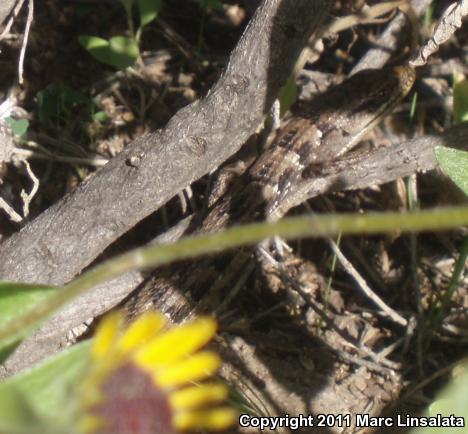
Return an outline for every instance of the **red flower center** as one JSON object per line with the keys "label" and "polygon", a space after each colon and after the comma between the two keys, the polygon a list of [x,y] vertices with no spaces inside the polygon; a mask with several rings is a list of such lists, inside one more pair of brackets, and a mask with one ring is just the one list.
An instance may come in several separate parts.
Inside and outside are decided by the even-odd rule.
{"label": "red flower center", "polygon": [[168,400],[168,394],[156,386],[149,374],[133,364],[127,363],[119,368],[106,379],[101,386],[101,391],[103,395],[103,402],[93,407],[90,411],[104,422],[104,426],[96,431],[97,434],[173,434],[172,419],[172,412]]}

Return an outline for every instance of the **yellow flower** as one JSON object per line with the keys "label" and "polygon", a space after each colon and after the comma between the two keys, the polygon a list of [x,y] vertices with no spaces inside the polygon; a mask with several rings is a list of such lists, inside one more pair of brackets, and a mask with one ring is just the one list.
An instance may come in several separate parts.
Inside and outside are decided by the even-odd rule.
{"label": "yellow flower", "polygon": [[212,376],[221,364],[219,357],[212,351],[199,351],[216,333],[216,321],[206,317],[197,319],[179,326],[169,327],[161,314],[149,312],[142,315],[124,330],[122,316],[118,313],[109,314],[99,325],[91,351],[91,359],[89,372],[82,385],[81,406],[85,415],[81,422],[82,433],[91,434],[174,434],[186,430],[202,429],[211,431],[225,429],[234,423],[237,414],[231,407],[219,405],[227,399],[228,389],[224,384],[201,382]]}

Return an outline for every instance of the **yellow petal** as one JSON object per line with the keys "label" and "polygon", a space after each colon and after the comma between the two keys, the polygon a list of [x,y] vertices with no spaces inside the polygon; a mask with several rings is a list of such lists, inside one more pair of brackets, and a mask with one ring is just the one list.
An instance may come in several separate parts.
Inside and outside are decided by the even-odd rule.
{"label": "yellow petal", "polygon": [[204,405],[222,401],[226,399],[228,395],[228,388],[222,384],[203,384],[185,388],[181,390],[171,393],[170,398],[170,403],[173,408],[177,410],[193,409]]}
{"label": "yellow petal", "polygon": [[166,320],[164,316],[155,312],[146,312],[133,322],[123,334],[118,343],[118,350],[124,353],[127,353],[144,344],[154,337],[166,324]]}
{"label": "yellow petal", "polygon": [[104,424],[102,419],[95,416],[89,415],[85,415],[79,422],[79,432],[82,433],[91,433],[95,432],[99,429],[103,428]]}
{"label": "yellow petal", "polygon": [[116,311],[105,316],[98,326],[95,336],[91,351],[91,357],[95,359],[103,359],[115,347],[115,343],[119,333],[122,322],[122,315]]}
{"label": "yellow petal", "polygon": [[157,337],[146,345],[136,353],[134,358],[135,362],[149,368],[177,360],[197,350],[209,341],[215,333],[216,329],[216,323],[212,318],[204,317],[173,328]]}
{"label": "yellow petal", "polygon": [[212,352],[207,351],[205,352],[201,352],[187,359],[174,364],[172,366],[157,370],[154,374],[153,377],[156,384],[163,387],[175,387],[193,381],[197,381],[205,378],[213,374],[219,367],[221,363],[219,356]]}
{"label": "yellow petal", "polygon": [[236,422],[237,414],[232,408],[223,408],[200,411],[177,413],[173,418],[174,426],[179,430],[195,429],[218,430],[222,430],[231,426]]}

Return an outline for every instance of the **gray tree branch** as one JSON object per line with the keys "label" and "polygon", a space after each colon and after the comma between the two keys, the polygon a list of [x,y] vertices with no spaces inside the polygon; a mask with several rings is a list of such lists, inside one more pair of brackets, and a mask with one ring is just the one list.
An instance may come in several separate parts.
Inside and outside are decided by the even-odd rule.
{"label": "gray tree branch", "polygon": [[145,217],[159,208],[184,187],[217,167],[237,150],[256,129],[262,121],[280,88],[287,78],[301,50],[312,32],[320,22],[330,0],[264,0],[257,10],[245,32],[232,54],[225,72],[205,97],[179,111],[163,129],[140,138],[96,173],[89,182],[81,184],[76,191],[61,200],[0,245],[0,279],[51,284],[61,284],[70,280],[95,258],[111,243]]}
{"label": "gray tree branch", "polygon": [[295,192],[294,197],[282,206],[289,209],[302,203],[306,200],[328,192],[359,189],[390,182],[402,177],[409,176],[416,173],[423,173],[438,167],[434,152],[435,146],[444,146],[462,149],[467,149],[466,138],[468,134],[468,123],[463,123],[449,129],[440,135],[430,135],[378,149],[370,155],[357,162],[353,159],[343,161],[341,167],[333,173],[325,174],[304,182],[303,186]]}

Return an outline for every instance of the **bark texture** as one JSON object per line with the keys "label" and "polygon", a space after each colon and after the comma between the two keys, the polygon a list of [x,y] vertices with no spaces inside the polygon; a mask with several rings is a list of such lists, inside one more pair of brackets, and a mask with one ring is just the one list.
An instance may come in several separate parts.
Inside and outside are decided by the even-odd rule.
{"label": "bark texture", "polygon": [[179,111],[163,129],[138,139],[95,174],[89,182],[81,184],[78,189],[47,210],[0,246],[0,279],[51,284],[62,284],[70,280],[95,259],[106,247],[145,217],[156,210],[183,188],[217,167],[237,150],[256,129],[262,121],[280,88],[287,78],[301,50],[312,32],[319,24],[329,0],[264,0],[257,10],[245,32],[232,54],[225,72],[205,97]]}

